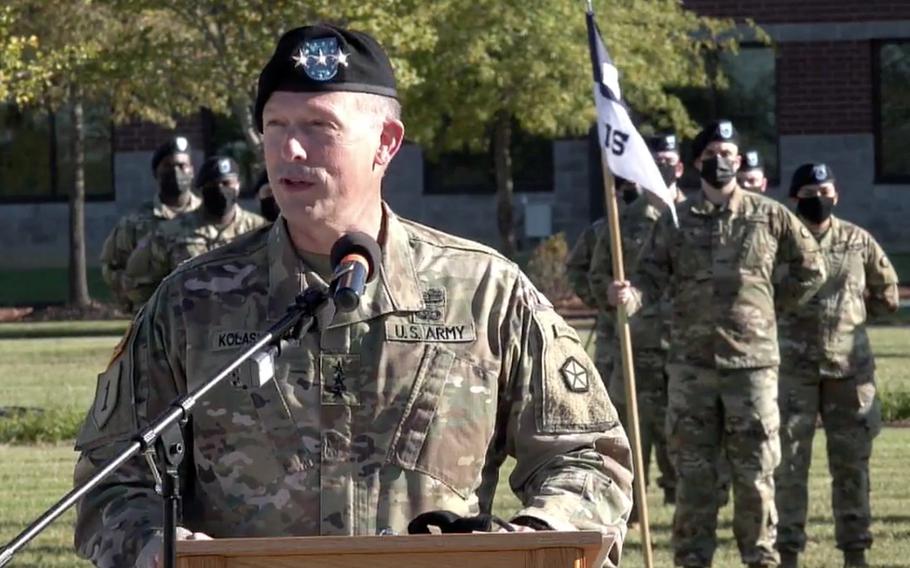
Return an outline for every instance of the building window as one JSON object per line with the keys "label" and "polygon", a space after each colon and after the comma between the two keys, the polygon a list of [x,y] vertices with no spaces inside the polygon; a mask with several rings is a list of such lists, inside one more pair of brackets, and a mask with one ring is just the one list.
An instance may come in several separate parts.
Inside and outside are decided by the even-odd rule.
{"label": "building window", "polygon": [[[724,118],[732,121],[740,135],[742,151],[754,149],[760,153],[765,163],[766,174],[773,184],[779,180],[778,138],[776,116],[776,64],[774,48],[768,46],[745,44],[736,53],[723,52],[709,63],[709,68],[718,69],[717,76],[723,76],[725,81],[714,81],[714,85],[707,89],[698,89],[679,93],[693,119],[700,125],[715,119]],[[699,187],[697,172],[692,168],[688,168],[683,184],[694,187]],[[690,140],[683,144],[686,155],[691,157]]]}
{"label": "building window", "polygon": [[[13,105],[0,105],[0,202],[33,202],[66,200],[70,194],[74,178],[74,169],[72,153],[72,129],[70,109],[65,107],[56,112],[22,109]],[[85,131],[85,172],[86,198],[90,200],[110,200],[114,195],[113,172],[113,128],[109,106],[101,105],[84,105]]]}
{"label": "building window", "polygon": [[875,128],[876,142],[876,181],[882,183],[910,183],[910,40],[882,42],[875,44],[875,72],[874,76],[876,120]]}
{"label": "building window", "polygon": [[[492,150],[484,153],[463,151],[442,153],[439,157],[426,159],[424,171],[425,175],[424,192],[430,194],[495,194],[496,188],[494,162]],[[545,138],[531,135],[515,127],[511,144],[514,187],[516,193],[545,192],[553,190],[553,158],[552,140]]]}

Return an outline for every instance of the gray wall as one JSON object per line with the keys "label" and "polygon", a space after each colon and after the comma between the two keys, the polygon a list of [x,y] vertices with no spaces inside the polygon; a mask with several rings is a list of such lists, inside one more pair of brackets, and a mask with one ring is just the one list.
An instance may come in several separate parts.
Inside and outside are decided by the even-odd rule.
{"label": "gray wall", "polygon": [[[890,252],[910,252],[910,185],[874,185],[874,140],[871,134],[827,136],[783,136],[780,140],[782,187],[772,189],[770,196],[784,199],[789,178],[800,163],[816,160],[827,161],[835,171],[841,191],[841,200],[836,214],[867,227]],[[385,198],[400,215],[455,234],[496,246],[498,242],[494,195],[424,195],[423,153],[418,145],[405,145],[388,173],[384,191]],[[0,268],[66,267],[68,244],[68,207],[66,203],[0,205]],[[587,140],[562,140],[553,143],[554,192],[523,194],[516,195],[516,218],[520,225],[523,202],[549,204],[552,208],[553,232],[564,231],[571,244],[589,223],[589,178]],[[126,152],[115,155],[116,201],[86,204],[87,249],[89,264],[96,265],[102,243],[118,218],[152,196],[156,189],[148,168],[150,152]],[[243,205],[255,210],[255,203],[247,200]]]}

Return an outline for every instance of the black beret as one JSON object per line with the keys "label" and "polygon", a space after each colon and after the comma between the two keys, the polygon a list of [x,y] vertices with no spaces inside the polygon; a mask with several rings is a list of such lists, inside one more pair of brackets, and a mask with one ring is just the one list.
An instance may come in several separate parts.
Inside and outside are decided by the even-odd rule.
{"label": "black beret", "polygon": [[835,181],[835,177],[831,168],[824,163],[819,162],[817,163],[807,163],[800,166],[795,170],[791,181],[790,192],[790,197],[795,197],[801,188],[808,185],[818,185]]}
{"label": "black beret", "polygon": [[677,138],[675,134],[667,133],[648,137],[646,141],[647,145],[652,153],[667,152],[678,152],[679,151]]}
{"label": "black beret", "polygon": [[764,170],[764,164],[760,154],[755,150],[748,150],[742,154],[742,159],[739,171],[746,172],[756,170]]}
{"label": "black beret", "polygon": [[711,143],[716,141],[732,143],[739,146],[739,136],[731,121],[723,119],[708,124],[703,129],[695,138],[692,145],[693,160],[698,159],[706,147]]}
{"label": "black beret", "polygon": [[210,182],[219,180],[233,175],[239,177],[240,171],[238,164],[232,158],[224,156],[214,156],[209,158],[204,162],[196,176],[194,183],[195,188],[201,188]]}
{"label": "black beret", "polygon": [[178,136],[160,145],[153,154],[151,164],[153,172],[156,171],[158,164],[166,157],[174,154],[183,153],[189,153],[190,150],[187,138],[182,136]]}
{"label": "black beret", "polygon": [[363,32],[349,30],[326,24],[319,24],[290,30],[281,37],[273,55],[260,74],[255,105],[255,119],[258,130],[263,131],[262,115],[265,104],[274,91],[310,92],[343,91],[367,93],[397,98],[396,82],[393,69],[387,55],[376,40]]}

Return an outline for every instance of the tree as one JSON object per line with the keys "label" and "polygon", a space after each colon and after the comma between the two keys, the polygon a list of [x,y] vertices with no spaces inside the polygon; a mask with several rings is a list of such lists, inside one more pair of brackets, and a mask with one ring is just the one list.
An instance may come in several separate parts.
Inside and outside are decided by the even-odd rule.
{"label": "tree", "polygon": [[170,119],[175,113],[195,107],[186,97],[172,97],[185,85],[179,80],[159,81],[148,53],[167,46],[172,37],[162,29],[160,35],[150,36],[147,30],[137,34],[134,24],[135,20],[89,0],[12,0],[0,13],[0,38],[9,39],[0,55],[0,99],[12,100],[21,106],[29,106],[45,110],[54,116],[62,111],[68,112],[73,127],[72,152],[74,169],[69,198],[70,219],[69,276],[68,302],[78,307],[88,307],[91,302],[87,284],[84,230],[85,176],[84,167],[85,143],[84,106],[86,102],[99,102],[110,105],[115,110],[114,118],[120,121],[133,117],[162,120]]}
{"label": "tree", "polygon": [[[497,190],[497,221],[504,254],[514,254],[515,241],[512,217],[513,178],[510,145],[515,125],[530,133],[550,137],[587,132],[594,118],[591,72],[583,3],[575,0],[450,0],[438,3],[436,38],[430,49],[419,51],[411,58],[420,81],[406,95],[410,134],[434,152],[466,148],[477,150],[492,146]],[[672,127],[684,135],[695,130],[682,103],[671,91],[680,86],[707,86],[709,78],[705,68],[704,52],[734,43],[720,40],[720,33],[732,29],[732,22],[702,18],[682,8],[679,0],[603,0],[596,3],[599,22],[613,58],[621,72],[625,99],[655,127]]]}
{"label": "tree", "polygon": [[[238,119],[248,148],[258,159],[261,155],[261,140],[253,119],[253,112],[258,74],[271,55],[279,36],[290,28],[321,21],[343,24],[375,34],[389,51],[401,84],[405,87],[416,80],[406,57],[413,50],[426,47],[434,40],[429,22],[435,10],[433,3],[416,0],[314,0],[304,3],[292,0],[200,0],[192,2],[181,0],[105,0],[107,4],[122,12],[142,15],[146,26],[166,21],[171,33],[181,40],[171,43],[167,52],[170,61],[161,64],[173,74],[175,61],[179,61],[196,82],[188,87],[192,99],[216,112],[230,112]],[[152,56],[159,60],[166,54],[159,53]]]}

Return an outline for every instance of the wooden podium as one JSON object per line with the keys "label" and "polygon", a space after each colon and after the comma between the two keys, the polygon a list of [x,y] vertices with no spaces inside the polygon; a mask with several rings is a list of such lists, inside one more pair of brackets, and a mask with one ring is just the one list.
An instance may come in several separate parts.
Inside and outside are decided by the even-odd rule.
{"label": "wooden podium", "polygon": [[179,541],[178,546],[178,568],[487,568],[600,568],[604,536],[596,531],[569,532],[545,532],[386,536],[261,538],[237,539],[219,539],[208,541]]}

